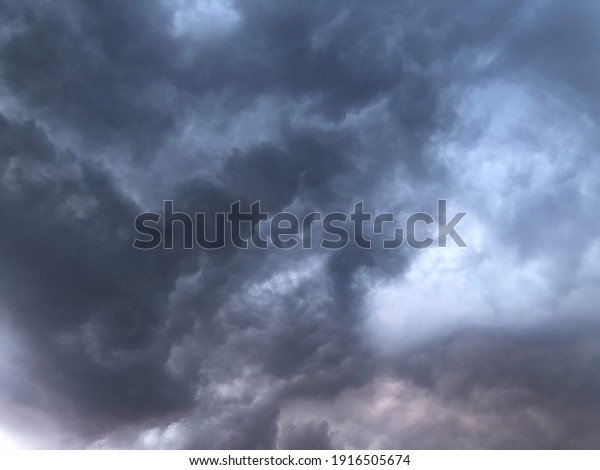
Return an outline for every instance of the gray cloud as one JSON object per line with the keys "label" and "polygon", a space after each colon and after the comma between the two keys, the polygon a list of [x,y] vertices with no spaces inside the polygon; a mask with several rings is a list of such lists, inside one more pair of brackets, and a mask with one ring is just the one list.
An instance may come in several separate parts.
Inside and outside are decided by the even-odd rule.
{"label": "gray cloud", "polygon": [[[31,439],[31,446],[84,447],[248,448],[417,447],[593,447],[597,441],[595,366],[599,357],[593,332],[598,242],[594,211],[598,186],[597,137],[598,8],[590,2],[568,4],[501,2],[370,2],[266,2],[178,3],[62,2],[56,5],[6,1],[1,2],[0,125],[0,257],[0,311],[21,362],[15,374],[0,373],[0,426]],[[347,249],[339,251],[133,250],[133,220],[140,211],[160,209],[161,200],[172,199],[179,211],[223,211],[239,198],[245,205],[260,199],[264,210],[298,212],[347,210],[360,199],[372,210],[392,210],[399,214],[434,208],[437,198],[449,198],[457,209],[468,209],[468,249],[427,252]],[[36,429],[51,427],[59,438],[46,442]],[[418,416],[419,423],[404,424],[402,415]],[[25,414],[36,417],[29,427],[19,418]]]}

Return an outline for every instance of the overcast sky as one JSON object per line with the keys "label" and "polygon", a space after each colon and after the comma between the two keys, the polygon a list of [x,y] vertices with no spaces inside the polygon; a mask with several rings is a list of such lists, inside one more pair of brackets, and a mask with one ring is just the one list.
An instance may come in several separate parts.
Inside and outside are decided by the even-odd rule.
{"label": "overcast sky", "polygon": [[[333,448],[598,448],[600,441],[600,229],[600,3],[596,1],[219,1],[0,1],[0,447],[61,448],[329,449]],[[391,211],[401,218],[414,211],[434,211],[438,199],[447,199],[449,213],[468,212],[457,228],[468,247],[427,248],[314,250],[135,250],[134,218],[142,211],[161,210],[163,200],[173,200],[177,210],[223,212],[236,200],[257,201],[271,212],[347,211],[361,199],[369,211]]]}

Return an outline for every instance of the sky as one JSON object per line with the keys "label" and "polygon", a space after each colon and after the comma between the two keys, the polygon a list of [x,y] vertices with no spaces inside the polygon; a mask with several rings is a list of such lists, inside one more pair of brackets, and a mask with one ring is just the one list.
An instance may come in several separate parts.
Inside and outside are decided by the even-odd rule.
{"label": "sky", "polygon": [[[596,1],[286,1],[0,1],[0,447],[67,449],[413,449],[598,448],[600,441],[600,229],[600,3]],[[302,249],[136,250],[134,218],[143,211],[160,211],[165,199],[186,213],[226,211],[234,201],[257,202],[268,212],[348,211],[360,200],[373,212],[390,212],[401,218],[415,211],[434,212],[438,199],[447,199],[449,213],[467,212],[457,228],[468,247],[384,248]]]}

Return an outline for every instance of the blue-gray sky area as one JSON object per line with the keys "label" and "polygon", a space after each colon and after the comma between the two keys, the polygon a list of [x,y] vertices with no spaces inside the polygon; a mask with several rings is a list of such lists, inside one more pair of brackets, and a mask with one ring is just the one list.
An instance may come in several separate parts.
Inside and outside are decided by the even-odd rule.
{"label": "blue-gray sky area", "polygon": [[[0,446],[34,448],[307,449],[352,448],[598,448],[600,439],[600,2],[593,0],[555,1],[161,1],[0,1]],[[434,213],[438,199],[447,199],[449,214],[467,212],[457,228],[468,247],[397,248],[289,249],[134,249],[134,218],[143,211],[160,211],[165,199],[186,213],[226,211],[234,201],[257,202],[270,213],[348,212],[358,200],[373,213],[390,212],[401,218],[418,211]]]}

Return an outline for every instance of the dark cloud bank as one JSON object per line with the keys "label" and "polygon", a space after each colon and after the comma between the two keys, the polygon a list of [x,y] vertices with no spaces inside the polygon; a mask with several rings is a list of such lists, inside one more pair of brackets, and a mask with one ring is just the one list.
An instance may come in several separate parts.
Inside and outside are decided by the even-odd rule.
{"label": "dark cloud bank", "polygon": [[[557,2],[275,2],[30,2],[0,1],[0,311],[3,332],[0,351],[0,430],[28,447],[79,447],[236,449],[305,448],[596,448],[600,440],[600,352],[597,285],[600,278],[598,127],[600,120],[600,5],[594,1]],[[158,210],[163,199],[173,199],[178,210],[221,211],[238,198],[247,203],[260,199],[268,211],[348,210],[359,199],[372,209],[400,212],[430,210],[438,198],[448,198],[456,210],[468,210],[464,249],[396,250],[303,250],[141,251],[132,248],[134,218],[141,210]]]}

